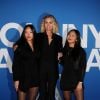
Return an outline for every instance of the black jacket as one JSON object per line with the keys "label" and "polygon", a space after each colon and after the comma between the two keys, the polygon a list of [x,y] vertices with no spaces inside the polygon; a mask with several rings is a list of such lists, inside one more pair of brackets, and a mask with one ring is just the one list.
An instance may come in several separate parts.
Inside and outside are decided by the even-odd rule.
{"label": "black jacket", "polygon": [[37,36],[38,38],[37,39],[39,48],[40,56],[39,65],[40,63],[40,74],[41,76],[44,72],[46,76],[48,73],[50,76],[51,77],[58,78],[59,73],[58,72],[58,52],[62,52],[62,37],[56,34],[53,34],[52,39],[53,39],[50,45],[48,43],[48,38],[46,34],[47,33],[38,33]]}
{"label": "black jacket", "polygon": [[76,85],[77,87],[78,82],[83,82],[86,68],[86,53],[84,49],[80,47],[76,48],[70,48],[64,47],[63,51],[63,55],[64,55],[62,59],[63,69],[61,77],[61,86],[63,90],[67,90],[66,89],[70,90],[75,89]]}
{"label": "black jacket", "polygon": [[16,81],[18,80],[19,81],[21,86],[20,86],[23,91],[25,91],[30,87],[33,85],[38,85],[39,77],[38,78],[39,72],[39,71],[37,63],[37,52],[35,47],[33,52],[32,50],[28,44],[29,43],[20,43],[19,45],[18,43],[18,48],[14,51],[14,55],[12,67],[13,73],[13,80]]}

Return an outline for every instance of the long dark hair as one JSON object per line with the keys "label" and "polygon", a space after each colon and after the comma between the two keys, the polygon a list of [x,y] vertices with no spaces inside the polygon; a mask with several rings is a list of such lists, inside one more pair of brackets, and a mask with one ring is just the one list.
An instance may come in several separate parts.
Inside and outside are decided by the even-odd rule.
{"label": "long dark hair", "polygon": [[19,46],[25,44],[23,43],[27,43],[27,41],[25,37],[25,30],[29,27],[32,31],[33,37],[33,41],[32,42],[35,47],[36,35],[36,31],[35,27],[31,24],[29,24],[25,26],[23,30],[22,34],[20,38],[14,45],[18,45]]}
{"label": "long dark hair", "polygon": [[[76,40],[75,45],[72,52],[73,59],[76,60],[79,54],[79,51],[81,47],[81,43],[80,32],[78,30],[74,29],[70,30],[67,34],[67,36],[73,31],[74,31],[76,35],[76,38],[77,42]],[[69,47],[70,49],[69,44],[67,39],[66,37],[66,42],[64,48],[64,52],[66,52],[66,50],[69,51]]]}

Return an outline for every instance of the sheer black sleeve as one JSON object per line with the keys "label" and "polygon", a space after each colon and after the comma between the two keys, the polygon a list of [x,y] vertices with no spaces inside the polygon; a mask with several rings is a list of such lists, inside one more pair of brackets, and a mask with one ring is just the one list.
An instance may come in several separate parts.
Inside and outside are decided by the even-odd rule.
{"label": "sheer black sleeve", "polygon": [[85,74],[86,68],[86,62],[87,64],[86,57],[86,53],[84,49],[82,49],[80,59],[80,73],[79,71],[80,75],[79,73],[80,77],[79,75],[80,78],[79,78],[81,82],[83,82]]}

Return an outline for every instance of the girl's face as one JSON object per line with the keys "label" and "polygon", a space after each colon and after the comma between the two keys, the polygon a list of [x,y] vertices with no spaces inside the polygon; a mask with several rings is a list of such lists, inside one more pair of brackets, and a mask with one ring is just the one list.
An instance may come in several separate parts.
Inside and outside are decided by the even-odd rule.
{"label": "girl's face", "polygon": [[28,41],[32,41],[33,39],[33,33],[30,27],[27,27],[25,31],[25,39]]}
{"label": "girl's face", "polygon": [[53,29],[53,19],[51,18],[46,18],[44,22],[44,26],[47,32],[48,31],[52,31]]}
{"label": "girl's face", "polygon": [[73,31],[72,31],[68,34],[67,39],[68,43],[71,44],[75,44],[77,40],[77,36],[75,32]]}

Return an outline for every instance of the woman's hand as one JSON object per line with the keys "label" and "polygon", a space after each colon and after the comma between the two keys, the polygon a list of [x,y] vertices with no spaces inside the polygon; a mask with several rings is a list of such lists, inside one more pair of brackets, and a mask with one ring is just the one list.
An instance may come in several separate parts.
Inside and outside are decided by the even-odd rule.
{"label": "woman's hand", "polygon": [[13,47],[14,51],[18,48],[18,45],[14,45]]}
{"label": "woman's hand", "polygon": [[19,81],[15,81],[14,84],[16,91],[18,91]]}
{"label": "woman's hand", "polygon": [[63,55],[60,51],[58,54],[58,61],[60,61],[60,59]]}
{"label": "woman's hand", "polygon": [[82,86],[82,82],[79,82],[76,88],[77,89],[79,90],[83,88]]}

